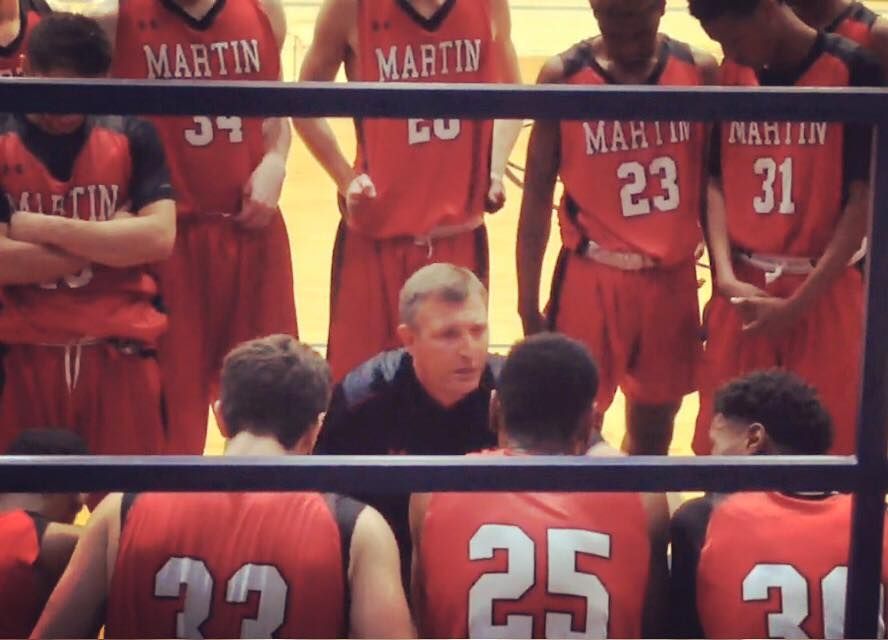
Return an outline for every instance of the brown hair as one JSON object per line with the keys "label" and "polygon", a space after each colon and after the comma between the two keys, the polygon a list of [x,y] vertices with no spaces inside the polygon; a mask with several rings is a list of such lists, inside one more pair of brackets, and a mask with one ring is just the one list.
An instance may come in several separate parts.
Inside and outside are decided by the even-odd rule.
{"label": "brown hair", "polygon": [[287,335],[274,335],[244,343],[232,350],[225,359],[221,375],[221,394],[222,415],[231,436],[244,431],[265,435],[274,435],[284,448],[292,448],[316,421],[320,413],[326,409],[330,395],[330,372],[327,363],[316,351]]}

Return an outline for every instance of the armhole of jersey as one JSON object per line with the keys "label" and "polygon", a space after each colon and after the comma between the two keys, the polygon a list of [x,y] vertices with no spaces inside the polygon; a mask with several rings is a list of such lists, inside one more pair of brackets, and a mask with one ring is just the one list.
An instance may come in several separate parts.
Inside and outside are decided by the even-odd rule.
{"label": "armhole of jersey", "polygon": [[43,516],[34,512],[27,511],[25,512],[31,519],[35,529],[38,545],[38,546],[42,546],[42,541],[48,527],[49,521]]}
{"label": "armhole of jersey", "polygon": [[676,57],[683,62],[689,65],[696,67],[698,66],[691,47],[686,43],[672,39],[666,35],[665,40],[670,56]]}
{"label": "armhole of jersey", "polygon": [[[52,13],[51,7],[43,0],[29,0],[30,10],[42,16]],[[22,3],[24,9],[25,2]]]}
{"label": "armhole of jersey", "polygon": [[126,493],[122,495],[120,514],[120,531],[122,535],[128,515],[135,501],[139,494],[137,493]]}
{"label": "armhole of jersey", "polygon": [[340,550],[342,562],[344,596],[343,617],[343,637],[347,637],[349,628],[351,597],[349,579],[350,555],[351,544],[356,522],[366,505],[361,502],[351,498],[337,494],[324,494],[324,498],[333,514],[340,536]]}

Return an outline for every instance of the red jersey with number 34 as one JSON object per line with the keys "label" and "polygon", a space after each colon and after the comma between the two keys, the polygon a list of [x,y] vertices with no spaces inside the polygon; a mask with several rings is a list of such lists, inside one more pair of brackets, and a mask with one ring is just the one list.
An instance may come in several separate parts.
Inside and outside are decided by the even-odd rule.
{"label": "red jersey with number 34", "polygon": [[[365,211],[349,220],[352,228],[366,235],[379,238],[423,235],[440,226],[464,224],[482,215],[489,184],[492,120],[431,119],[360,119],[356,123],[358,137],[357,170],[367,173],[375,184],[377,196]],[[358,35],[358,81],[379,82],[481,83],[497,81],[499,64],[494,50],[491,12],[488,0],[446,0],[431,18],[421,16],[407,0],[359,2]]]}
{"label": "red jersey with number 34", "polygon": [[[281,71],[279,49],[269,20],[259,0],[218,0],[204,18],[196,21],[172,0],[120,0],[113,74],[121,78],[205,81],[279,80]],[[240,211],[244,186],[265,154],[261,118],[244,118],[234,114],[227,116],[151,117],[163,140],[176,192],[179,216],[200,213],[235,214]]]}
{"label": "red jersey with number 34", "polygon": [[[713,172],[722,176],[729,235],[733,247],[750,252],[816,258],[823,254],[842,215],[850,184],[855,181],[869,181],[870,132],[868,128],[850,124],[819,122],[745,122],[729,121],[721,123],[721,134],[714,155]],[[882,85],[882,73],[875,59],[860,47],[836,35],[821,33],[802,67],[791,74],[759,73],[728,60],[722,66],[722,83],[729,86],[754,86],[845,87]]]}
{"label": "red jersey with number 34", "polygon": [[456,493],[433,495],[428,504],[420,541],[421,581],[420,636],[440,638],[493,637],[518,638],[562,638],[574,635],[599,638],[641,638],[641,624],[649,570],[650,546],[646,513],[638,494]]}
{"label": "red jersey with number 34", "polygon": [[343,638],[347,632],[346,618],[347,562],[344,553],[349,548],[350,532],[359,511],[354,509],[347,525],[341,524],[337,505],[348,499],[312,493],[195,493],[187,494],[145,494],[124,497],[123,527],[108,600],[107,636],[114,638]]}
{"label": "red jersey with number 34", "polygon": [[[697,607],[705,638],[843,638],[850,530],[851,500],[850,496],[795,497],[774,493],[735,494],[714,508],[709,520],[697,570]],[[888,583],[888,561],[886,557],[882,572],[883,589]],[[887,531],[884,547],[888,550]]]}
{"label": "red jersey with number 34", "polygon": [[[559,213],[563,244],[570,249],[578,249],[589,240],[608,250],[641,253],[667,265],[691,261],[701,237],[699,225],[704,171],[705,126],[687,121],[672,122],[598,121],[561,121],[560,174],[565,187]],[[658,63],[650,77],[649,84],[688,86],[703,85],[703,79],[689,46],[663,36]],[[566,84],[595,86],[615,83],[613,77],[596,62],[591,40],[580,43],[562,55]]]}

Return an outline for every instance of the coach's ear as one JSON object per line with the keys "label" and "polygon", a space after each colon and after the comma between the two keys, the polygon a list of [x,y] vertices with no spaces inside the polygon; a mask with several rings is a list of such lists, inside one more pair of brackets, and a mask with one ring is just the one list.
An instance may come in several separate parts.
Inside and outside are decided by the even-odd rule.
{"label": "coach's ear", "polygon": [[397,334],[404,348],[411,353],[411,349],[415,341],[416,337],[414,330],[407,324],[402,323],[397,326]]}

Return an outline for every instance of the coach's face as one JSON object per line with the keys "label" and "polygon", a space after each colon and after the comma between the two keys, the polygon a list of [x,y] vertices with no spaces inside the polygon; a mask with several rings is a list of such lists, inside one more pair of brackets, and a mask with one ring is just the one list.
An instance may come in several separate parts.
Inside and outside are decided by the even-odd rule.
{"label": "coach's face", "polygon": [[400,333],[408,352],[412,355],[416,374],[426,391],[443,406],[451,406],[473,391],[477,389],[487,361],[489,341],[487,306],[482,296],[476,292],[462,302],[452,302],[433,297],[424,300],[419,306],[412,326],[403,326]]}

